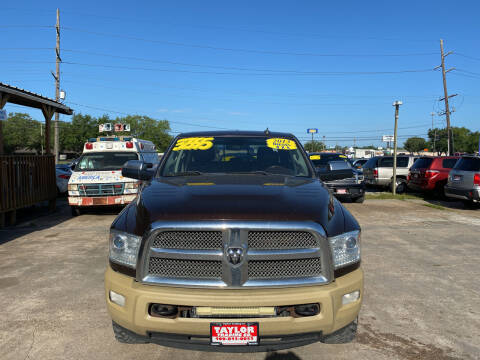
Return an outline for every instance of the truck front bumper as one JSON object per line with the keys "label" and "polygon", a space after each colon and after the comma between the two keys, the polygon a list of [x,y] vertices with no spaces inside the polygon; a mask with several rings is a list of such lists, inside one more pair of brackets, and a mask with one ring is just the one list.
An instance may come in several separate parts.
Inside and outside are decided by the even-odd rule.
{"label": "truck front bumper", "polygon": [[[319,336],[330,334],[350,324],[357,318],[363,298],[363,270],[359,268],[343,276],[338,277],[332,284],[289,288],[249,289],[230,290],[226,289],[202,289],[145,285],[137,282],[133,278],[114,271],[109,265],[105,273],[105,292],[108,311],[113,321],[133,333],[148,337],[153,343],[162,334],[168,334],[182,338],[200,337],[210,337],[210,322],[258,322],[260,339],[274,336],[287,337],[295,335],[319,340]],[[186,306],[238,307],[285,306],[314,303],[320,304],[320,312],[314,316],[295,317],[291,316],[281,316],[258,318],[191,318],[179,317],[175,318],[157,317],[149,315],[149,308],[152,303]],[[360,290],[360,298],[352,303],[342,306],[342,296]],[[112,302],[109,295],[111,290],[125,297],[124,307]]]}
{"label": "truck front bumper", "polygon": [[131,194],[129,195],[121,195],[98,197],[90,197],[70,196],[68,197],[69,205],[74,206],[80,207],[87,206],[122,205],[127,204],[133,201],[138,194]]}

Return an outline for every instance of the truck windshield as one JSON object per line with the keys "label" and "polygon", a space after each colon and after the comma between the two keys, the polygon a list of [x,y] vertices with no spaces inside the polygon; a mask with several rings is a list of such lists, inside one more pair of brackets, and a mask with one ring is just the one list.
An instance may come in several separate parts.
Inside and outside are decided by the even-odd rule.
{"label": "truck windshield", "polygon": [[328,164],[333,161],[338,162],[348,162],[348,158],[345,155],[333,153],[323,153],[319,154],[310,154],[310,158],[312,162],[316,168],[324,168],[326,169]]}
{"label": "truck windshield", "polygon": [[275,174],[308,177],[312,176],[306,161],[305,156],[300,146],[295,140],[284,138],[222,136],[220,137],[194,137],[178,139],[172,149],[168,154],[160,176],[200,175],[207,173],[246,174]]}
{"label": "truck windshield", "polygon": [[131,152],[98,152],[96,153],[92,152],[92,153],[83,154],[75,168],[75,171],[103,171],[120,170],[124,164],[126,162],[130,160],[138,160],[138,156],[137,153]]}

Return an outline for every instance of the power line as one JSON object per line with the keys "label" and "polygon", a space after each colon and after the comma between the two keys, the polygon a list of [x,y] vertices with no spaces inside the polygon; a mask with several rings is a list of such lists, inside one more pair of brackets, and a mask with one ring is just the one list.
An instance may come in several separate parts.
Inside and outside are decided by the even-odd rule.
{"label": "power line", "polygon": [[62,29],[69,31],[85,33],[100,36],[120,38],[139,41],[162,44],[174,46],[196,48],[220,51],[239,52],[273,55],[286,55],[299,56],[322,57],[387,57],[422,56],[435,55],[435,52],[424,53],[402,54],[335,54],[305,53],[281,51],[273,51],[250,49],[237,48],[223,47],[219,47],[201,44],[191,44],[179,42],[138,37],[134,36],[109,33],[99,32],[76,28],[68,27],[62,27]]}
{"label": "power line", "polygon": [[[74,105],[92,109],[101,111],[105,111],[110,113],[114,113],[127,116],[133,114],[131,113],[121,112],[119,111],[103,108],[98,107],[90,105],[76,103],[68,101],[65,102]],[[228,128],[219,127],[206,125],[196,124],[178,121],[166,120],[169,122],[176,123],[184,125],[202,127],[216,129],[228,130]],[[155,118],[151,118],[158,121],[164,121],[167,119],[159,119]]]}
{"label": "power line", "polygon": [[480,61],[480,58],[474,57],[467,55],[461,53],[455,52],[455,56],[456,55],[466,58],[473,60]]}
{"label": "power line", "polygon": [[192,73],[199,74],[222,75],[237,75],[266,76],[289,75],[325,76],[361,75],[385,75],[407,73],[412,73],[431,72],[432,69],[405,70],[395,71],[375,71],[371,72],[367,71],[346,72],[317,72],[291,73],[246,73],[224,72],[193,71],[189,70],[171,69],[150,68],[113,65],[109,65],[85,63],[62,61],[63,64],[75,65],[91,67],[111,68],[118,69],[152,71],[169,72]]}

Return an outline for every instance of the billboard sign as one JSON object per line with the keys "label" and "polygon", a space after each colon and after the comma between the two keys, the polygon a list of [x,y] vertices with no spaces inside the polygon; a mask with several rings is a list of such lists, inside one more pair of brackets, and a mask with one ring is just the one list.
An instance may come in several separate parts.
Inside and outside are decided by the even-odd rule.
{"label": "billboard sign", "polygon": [[382,142],[393,142],[394,140],[394,136],[392,135],[383,135],[382,138]]}
{"label": "billboard sign", "polygon": [[307,128],[307,133],[311,134],[315,134],[318,133],[318,129],[316,128],[309,128],[308,130]]}

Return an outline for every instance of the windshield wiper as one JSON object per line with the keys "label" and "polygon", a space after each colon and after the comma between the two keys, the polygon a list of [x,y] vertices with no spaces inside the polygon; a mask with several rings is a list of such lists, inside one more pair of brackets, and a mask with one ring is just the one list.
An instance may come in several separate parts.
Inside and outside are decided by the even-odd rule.
{"label": "windshield wiper", "polygon": [[199,171],[184,171],[186,172],[181,172],[165,175],[163,176],[168,177],[185,176],[194,176],[203,175],[203,173]]}

